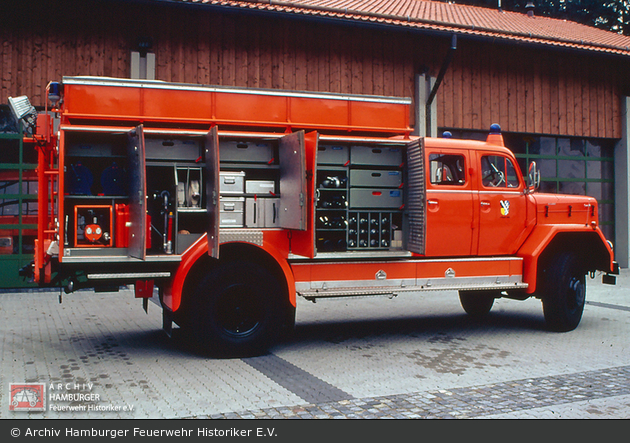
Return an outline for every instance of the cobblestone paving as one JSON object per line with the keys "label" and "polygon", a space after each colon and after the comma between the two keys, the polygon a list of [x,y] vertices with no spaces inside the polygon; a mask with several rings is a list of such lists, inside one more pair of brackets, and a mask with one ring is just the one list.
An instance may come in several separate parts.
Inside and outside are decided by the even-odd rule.
{"label": "cobblestone paving", "polygon": [[[352,399],[316,404],[301,405],[293,407],[272,408],[196,417],[191,418],[232,419],[441,419],[462,419],[507,414],[555,405],[569,405],[573,403],[630,395],[630,366],[551,377],[526,379],[475,387],[432,391],[372,398]],[[592,409],[596,419],[599,411]],[[630,397],[625,404],[630,407]]]}
{"label": "cobblestone paving", "polygon": [[[567,334],[546,332],[539,300],[498,300],[487,322],[471,322],[462,311],[455,294],[412,294],[391,299],[339,300],[314,304],[304,301],[298,308],[296,338],[273,348],[270,355],[240,359],[215,359],[196,352],[177,328],[171,340],[161,331],[161,311],[151,303],[147,314],[129,289],[113,294],[80,292],[59,298],[58,292],[0,292],[0,419],[338,419],[468,418],[473,419],[557,418],[572,419],[630,419],[630,270],[623,270],[617,287],[589,281],[589,298],[580,327]],[[15,413],[8,408],[9,383],[46,383],[48,394],[93,393],[100,397],[95,406],[134,406],[131,410],[115,412],[108,411],[64,412],[54,408],[74,405],[50,398],[48,411]],[[91,384],[90,389],[55,388],[60,385]]]}

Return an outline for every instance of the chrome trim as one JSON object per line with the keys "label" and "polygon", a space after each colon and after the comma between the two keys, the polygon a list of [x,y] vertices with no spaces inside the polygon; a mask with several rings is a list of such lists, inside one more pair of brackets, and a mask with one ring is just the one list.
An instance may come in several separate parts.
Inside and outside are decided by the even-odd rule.
{"label": "chrome trim", "polygon": [[99,132],[114,133],[118,132],[122,134],[127,133],[136,128],[133,127],[114,127],[116,126],[108,127],[104,126],[100,127],[85,126],[77,125],[72,125],[62,124],[59,128],[60,131],[71,132],[71,131],[84,132]]}
{"label": "chrome trim", "polygon": [[329,143],[333,142],[342,143],[364,143],[368,144],[391,145],[404,147],[415,140],[407,139],[367,137],[337,136],[331,135],[319,134],[319,142],[324,142]]}
{"label": "chrome trim", "polygon": [[[459,258],[429,258],[417,257],[417,259],[394,261],[381,260],[361,261],[347,260],[349,261],[333,260],[328,261],[324,264],[336,265],[334,264],[384,264],[411,263],[415,264],[430,263],[454,263],[477,262],[499,262],[506,261],[523,262],[523,257],[481,257]],[[314,259],[307,259],[316,263],[319,258],[331,259],[332,258],[363,258],[382,257],[381,253],[364,251],[374,255],[370,256],[357,256],[356,252],[344,253],[328,253],[326,258],[319,255]],[[295,258],[305,258],[303,257],[294,255],[289,257],[290,259]],[[410,254],[399,258],[407,258],[412,255]],[[397,256],[387,257],[388,258],[397,258]],[[355,251],[358,253],[361,251]]]}
{"label": "chrome trim", "polygon": [[312,261],[316,261],[320,260],[325,261],[329,260],[334,261],[342,259],[376,258],[385,258],[389,259],[398,258],[409,258],[412,256],[411,252],[405,250],[361,251],[356,251],[336,252],[318,253],[314,259],[307,257],[290,253],[288,259],[297,262],[307,260]]}
{"label": "chrome trim", "polygon": [[520,196],[524,194],[521,192],[512,190],[508,191],[498,191],[500,190],[494,191],[480,190],[479,189],[478,194],[487,194],[491,195],[500,194],[505,194],[509,195]]}

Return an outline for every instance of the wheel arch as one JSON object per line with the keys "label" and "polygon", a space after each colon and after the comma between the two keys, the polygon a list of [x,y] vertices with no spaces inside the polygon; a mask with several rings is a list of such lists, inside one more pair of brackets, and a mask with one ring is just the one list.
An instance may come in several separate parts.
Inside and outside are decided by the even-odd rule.
{"label": "wheel arch", "polygon": [[283,289],[282,298],[288,303],[287,308],[295,309],[296,303],[295,281],[290,267],[286,260],[269,245],[263,244],[263,247],[248,242],[227,242],[220,245],[219,259],[212,258],[207,253],[195,254],[195,259],[191,266],[180,271],[185,274],[179,276],[180,283],[177,287],[173,286],[173,294],[179,294],[178,298],[174,296],[173,311],[181,309],[184,316],[188,304],[187,297],[190,297],[194,289],[206,273],[218,266],[246,258],[248,262],[253,262],[258,264],[268,271],[279,283]]}
{"label": "wheel arch", "polygon": [[553,256],[561,252],[567,252],[575,255],[578,259],[585,273],[591,271],[601,270],[602,271],[609,271],[612,258],[610,252],[604,239],[595,231],[587,231],[585,232],[559,232],[549,243],[540,256],[538,263],[538,269],[547,265]]}
{"label": "wheel arch", "polygon": [[613,258],[612,249],[599,229],[594,230],[570,231],[563,231],[554,226],[547,229],[538,231],[537,235],[530,236],[530,244],[523,247],[518,255],[524,256],[524,278],[529,284],[527,292],[531,294],[536,291],[537,283],[542,271],[547,267],[552,259],[560,253],[567,252],[576,256],[584,273],[600,270],[610,272],[612,268]]}

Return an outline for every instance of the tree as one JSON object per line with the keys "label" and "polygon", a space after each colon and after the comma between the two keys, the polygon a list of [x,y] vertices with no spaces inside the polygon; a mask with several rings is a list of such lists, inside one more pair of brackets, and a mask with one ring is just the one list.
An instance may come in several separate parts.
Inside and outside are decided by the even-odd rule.
{"label": "tree", "polygon": [[[573,21],[587,25],[593,26],[614,32],[630,35],[630,0],[534,0],[536,15],[545,16]],[[492,8],[499,8],[508,11],[525,12],[525,7],[530,0],[449,0],[454,3],[481,6]]]}

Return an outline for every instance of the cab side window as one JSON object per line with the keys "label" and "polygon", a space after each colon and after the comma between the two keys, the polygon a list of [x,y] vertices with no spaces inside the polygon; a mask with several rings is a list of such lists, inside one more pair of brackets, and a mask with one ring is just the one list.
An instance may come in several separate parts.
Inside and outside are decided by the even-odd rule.
{"label": "cab side window", "polygon": [[465,173],[465,165],[464,156],[460,155],[442,154],[430,154],[429,158],[430,174],[430,180],[431,184],[446,185],[457,185],[461,186],[465,184],[466,180]]}
{"label": "cab side window", "polygon": [[502,156],[483,156],[481,160],[482,180],[482,185],[485,187],[500,187],[515,188],[519,186],[519,180],[517,176],[516,170],[510,159]]}

